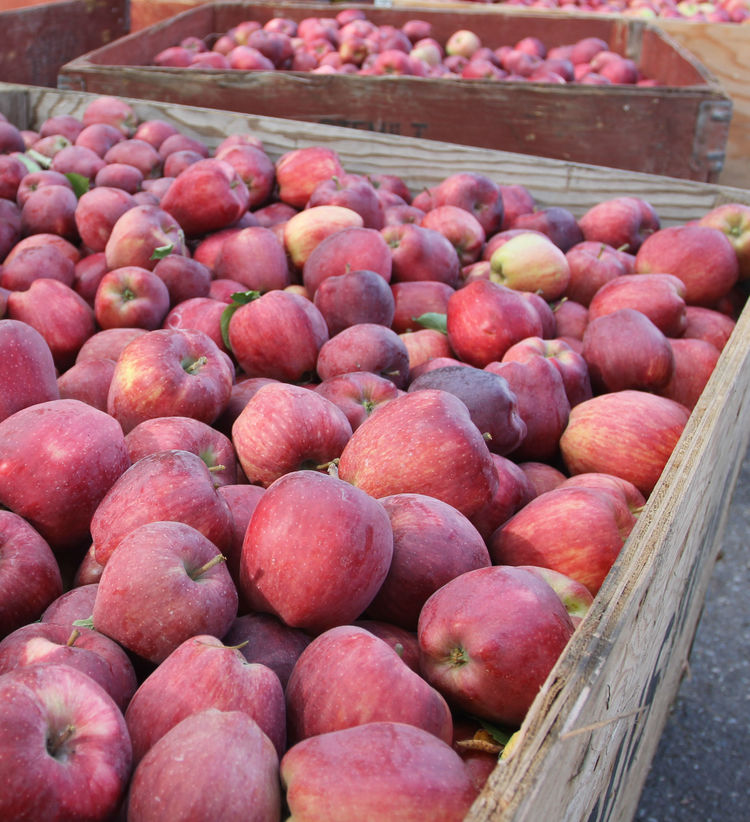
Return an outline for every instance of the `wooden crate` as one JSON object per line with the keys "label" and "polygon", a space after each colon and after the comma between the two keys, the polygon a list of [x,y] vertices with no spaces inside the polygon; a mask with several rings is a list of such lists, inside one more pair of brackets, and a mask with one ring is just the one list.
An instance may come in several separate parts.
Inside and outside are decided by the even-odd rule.
{"label": "wooden crate", "polygon": [[[601,36],[616,50],[634,57],[646,74],[661,81],[661,87],[558,85],[539,83],[500,83],[488,80],[450,80],[394,76],[322,75],[287,71],[279,72],[200,71],[150,66],[155,54],[188,35],[215,36],[246,18],[264,21],[281,14],[298,20],[308,16],[331,16],[333,7],[327,4],[264,4],[230,1],[198,6],[73,60],[62,68],[57,81],[60,88],[130,96],[237,111],[400,134],[705,181],[715,181],[722,167],[731,113],[729,97],[694,57],[658,30],[638,20],[561,17],[526,12],[514,14],[488,13],[476,2],[459,11],[420,8],[419,16],[431,20],[437,39],[444,39],[459,27],[477,29],[490,46],[516,42],[523,35],[536,35],[550,45],[570,43],[582,36]],[[411,10],[360,5],[374,22],[399,25],[415,15]]]}
{"label": "wooden crate", "polygon": [[[522,739],[514,755],[498,765],[467,817],[465,822],[570,822],[631,819],[670,707],[682,677],[723,532],[730,499],[750,434],[750,308],[746,308],[661,478],[592,607],[547,680],[522,725]],[[335,148],[347,170],[366,173],[389,172],[402,175],[414,191],[433,184],[454,171],[478,171],[502,183],[525,183],[541,204],[566,206],[578,215],[605,197],[636,193],[654,204],[666,226],[696,218],[720,202],[750,202],[750,191],[445,143],[207,109],[131,100],[140,119],[164,117],[186,133],[201,138],[213,149],[225,135],[250,131],[260,137],[272,159],[293,148],[324,144]],[[0,84],[0,111],[20,126],[35,126],[52,114],[81,114],[94,95]]]}
{"label": "wooden crate", "polygon": [[[737,187],[750,188],[750,25],[744,24],[694,22],[676,18],[658,17],[648,21],[663,31],[674,41],[694,55],[711,74],[732,100],[733,106],[723,167],[717,178],[719,183]],[[459,0],[389,0],[386,4],[401,9],[411,8],[416,17],[426,10],[436,8],[451,9],[458,13],[473,4]],[[483,5],[486,11],[499,11],[504,14],[524,10],[499,3]],[[539,11],[555,16],[587,16],[582,13],[551,9]]]}
{"label": "wooden crate", "polygon": [[129,11],[128,0],[59,0],[40,4],[37,0],[2,0],[0,7],[0,28],[4,42],[0,54],[0,81],[52,87],[56,87],[58,71],[64,63],[82,54],[102,46],[126,34],[129,29]]}

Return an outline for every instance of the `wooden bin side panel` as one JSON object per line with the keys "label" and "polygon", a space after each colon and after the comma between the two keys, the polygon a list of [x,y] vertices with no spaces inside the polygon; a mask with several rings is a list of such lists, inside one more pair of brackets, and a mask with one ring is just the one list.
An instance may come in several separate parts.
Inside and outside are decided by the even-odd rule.
{"label": "wooden bin side panel", "polygon": [[18,9],[0,11],[0,23],[3,33],[3,46],[0,50],[0,81],[52,87],[56,85],[58,71],[66,62],[122,36],[128,31],[129,21],[127,0],[60,0]]}
{"label": "wooden bin side panel", "polygon": [[529,713],[524,729],[529,744],[520,748],[517,756],[495,769],[489,784],[467,818],[473,822],[513,818],[514,822],[536,822],[540,819],[573,820],[631,820],[664,723],[682,677],[725,525],[728,506],[750,433],[750,393],[747,389],[750,364],[750,307],[744,313],[648,505],[587,619]]}

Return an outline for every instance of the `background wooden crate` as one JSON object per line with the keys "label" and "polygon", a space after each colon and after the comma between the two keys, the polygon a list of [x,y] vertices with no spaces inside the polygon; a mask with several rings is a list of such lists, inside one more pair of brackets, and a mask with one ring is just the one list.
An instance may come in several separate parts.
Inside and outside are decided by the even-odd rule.
{"label": "background wooden crate", "polygon": [[0,6],[0,28],[4,44],[0,50],[0,81],[56,87],[58,70],[67,61],[125,35],[129,30],[129,0],[58,0],[54,2],[40,3],[33,0],[3,0]]}
{"label": "background wooden crate", "polygon": [[[731,112],[731,100],[695,58],[660,31],[639,21],[593,17],[551,17],[547,14],[486,12],[483,4],[468,4],[461,11],[420,8],[418,15],[432,22],[436,38],[443,40],[459,27],[477,29],[490,46],[516,42],[523,35],[537,35],[550,46],[573,42],[582,36],[600,36],[616,50],[634,57],[646,75],[660,80],[661,87],[558,85],[539,83],[500,83],[488,80],[446,80],[414,77],[327,75],[293,72],[202,71],[149,66],[158,52],[189,35],[216,36],[245,19],[264,21],[281,14],[299,20],[307,16],[330,16],[339,5],[230,2],[198,6],[70,61],[59,71],[59,88],[117,94],[273,116],[394,133],[706,181],[715,180],[722,168]],[[415,14],[411,10],[360,5],[374,22],[400,25]]]}
{"label": "background wooden crate", "polygon": [[[661,478],[592,607],[541,690],[522,726],[522,739],[513,757],[498,765],[467,817],[467,822],[626,820],[633,817],[645,776],[683,672],[724,528],[730,498],[750,433],[750,310],[746,308]],[[750,203],[750,191],[444,143],[206,109],[131,100],[140,119],[161,117],[214,148],[225,135],[250,131],[260,137],[272,159],[295,147],[326,144],[336,149],[347,171],[400,173],[415,191],[459,170],[482,172],[501,183],[526,184],[541,204],[568,206],[578,216],[601,199],[622,194],[639,194],[654,204],[666,226],[698,217],[717,204],[733,201]],[[37,125],[52,114],[81,114],[94,95],[0,84],[0,112],[22,127]]]}
{"label": "background wooden crate", "polygon": [[[718,176],[718,182],[750,189],[750,24],[692,22],[684,19],[658,17],[649,20],[650,24],[656,26],[696,57],[732,99],[733,107],[723,167]],[[474,4],[460,0],[392,0],[387,4],[400,9],[412,8],[417,16],[423,11],[435,8],[452,9],[457,12]],[[504,14],[522,12],[520,8],[499,3],[489,3],[483,6],[488,12],[497,11]],[[550,9],[539,11],[554,16],[587,16],[583,13]],[[616,19],[618,15],[607,15]]]}

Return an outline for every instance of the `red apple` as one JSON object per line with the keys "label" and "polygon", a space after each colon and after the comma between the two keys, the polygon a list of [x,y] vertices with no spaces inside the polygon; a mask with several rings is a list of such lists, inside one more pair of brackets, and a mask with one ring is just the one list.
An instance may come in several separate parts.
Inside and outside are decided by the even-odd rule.
{"label": "red apple", "polygon": [[366,269],[353,269],[343,274],[327,277],[316,290],[313,301],[325,319],[331,337],[351,326],[361,323],[374,323],[390,328],[394,319],[395,303],[393,294],[386,280],[379,273]]}
{"label": "red apple", "polygon": [[106,413],[109,388],[115,367],[115,361],[110,359],[86,359],[76,363],[66,370],[57,380],[60,399],[77,399]]}
{"label": "red apple", "polygon": [[98,331],[90,337],[86,341],[81,347],[76,358],[77,363],[92,359],[106,359],[117,360],[127,344],[134,339],[147,333],[145,329],[137,328],[112,328]]}
{"label": "red apple", "polygon": [[604,200],[591,207],[578,221],[585,240],[605,243],[616,249],[622,248],[632,253],[636,253],[645,239],[660,228],[660,221],[656,212],[648,202],[638,197],[620,196]]}
{"label": "red apple", "polygon": [[713,344],[721,351],[734,330],[735,322],[732,318],[720,311],[697,306],[686,306],[686,326],[682,337],[702,339]]}
{"label": "red apple", "polygon": [[121,427],[110,416],[80,401],[60,399],[36,404],[18,411],[0,422],[0,438],[3,443],[3,456],[0,465],[0,503],[29,521],[55,551],[78,548],[87,539],[92,516],[100,501],[130,464]]}
{"label": "red apple", "polygon": [[272,743],[256,722],[243,711],[209,708],[182,719],[157,741],[139,763],[133,774],[128,795],[128,816],[131,822],[147,822],[184,816],[219,819],[225,822],[277,822],[281,817],[281,801],[278,774],[279,757]]}
{"label": "red apple", "polygon": [[273,671],[262,664],[248,663],[239,649],[226,646],[214,635],[198,634],[184,641],[145,678],[129,703],[125,718],[132,739],[134,760],[137,764],[156,743],[182,720],[210,708],[226,711],[242,711],[255,721],[272,742],[277,753],[281,754],[285,747],[285,709],[283,692],[279,679]]}
{"label": "red apple", "polygon": [[307,260],[316,247],[328,237],[343,229],[356,227],[365,228],[363,218],[355,211],[344,206],[334,205],[320,205],[307,208],[290,217],[283,227],[283,243],[291,262],[297,269],[302,270]]}
{"label": "red apple", "polygon": [[[497,488],[497,478],[489,449],[483,437],[472,420],[466,405],[454,395],[442,390],[426,389],[396,398],[385,404],[356,430],[342,452],[338,468],[340,477],[378,498],[396,493],[423,493],[447,502],[469,517],[483,507]],[[451,472],[442,471],[443,465],[451,465]]]}
{"label": "red apple", "polygon": [[122,352],[117,362],[108,397],[108,411],[120,424],[126,433],[142,421],[156,417],[171,416],[189,416],[210,424],[218,417],[229,400],[234,374],[230,360],[205,333],[195,330],[158,329],[133,339]]}
{"label": "red apple", "polygon": [[58,597],[62,594],[63,586],[59,565],[49,545],[35,529],[20,516],[10,511],[0,510],[0,593],[0,639],[13,631],[39,618],[43,611]]}
{"label": "red apple", "polygon": [[4,355],[0,360],[0,421],[23,408],[39,403],[59,399],[54,360],[48,344],[40,332],[26,322],[10,319],[0,319],[0,347]]}
{"label": "red apple", "polygon": [[101,575],[94,604],[93,621],[95,629],[113,639],[128,650],[154,663],[160,663],[183,642],[198,634],[225,635],[237,614],[237,592],[225,564],[225,558],[208,538],[191,526],[181,522],[156,521],[137,526],[121,539],[107,560]]}
{"label": "red apple", "polygon": [[232,535],[231,515],[225,502],[218,494],[210,472],[204,461],[198,455],[182,450],[167,450],[144,456],[118,477],[97,506],[90,520],[90,528],[94,557],[100,565],[106,566],[114,550],[128,534],[141,525],[152,522],[173,521],[189,525],[200,533],[222,552],[231,543]]}
{"label": "red apple", "polygon": [[277,161],[275,167],[279,199],[297,208],[301,208],[305,206],[313,189],[320,181],[344,174],[344,169],[335,150],[322,146],[313,146],[299,149],[294,149],[282,155]]}
{"label": "red apple", "polygon": [[612,474],[632,482],[647,497],[656,485],[689,417],[689,409],[677,402],[645,391],[627,390],[598,396],[578,405],[571,411],[570,420],[560,440],[561,453],[570,474],[594,471]]}
{"label": "red apple", "polygon": [[387,643],[363,628],[351,625],[343,625],[329,629],[318,636],[303,650],[292,671],[286,690],[288,736],[290,745],[310,737],[373,722],[388,721],[410,724],[433,734],[444,742],[450,742],[452,734],[452,720],[450,710],[444,698],[418,674],[411,670]]}
{"label": "red apple", "polygon": [[392,252],[392,277],[394,282],[415,281],[436,281],[443,282],[454,288],[458,285],[461,267],[457,251],[448,239],[438,231],[410,223],[398,225],[388,225],[380,231]]}
{"label": "red apple", "polygon": [[104,249],[109,270],[129,266],[136,266],[152,270],[160,258],[169,254],[187,254],[187,249],[182,228],[175,218],[158,206],[148,205],[138,205],[125,210],[112,226]]}
{"label": "red apple", "polygon": [[232,440],[242,469],[249,482],[267,487],[284,474],[304,469],[325,470],[326,466],[339,457],[352,432],[351,426],[343,411],[321,394],[299,386],[279,382],[262,386],[249,400],[232,426]]}
{"label": "red apple", "polygon": [[335,477],[312,471],[295,471],[280,478],[270,486],[259,501],[248,526],[243,547],[239,588],[252,609],[278,615],[287,625],[315,633],[352,621],[364,611],[384,580],[393,553],[393,534],[388,517],[381,505],[365,492]]}
{"label": "red apple", "polygon": [[108,694],[89,676],[65,664],[40,664],[15,670],[0,676],[0,778],[5,787],[0,796],[0,818],[8,820],[33,819],[51,819],[50,812],[73,819],[104,820],[116,816],[130,776],[132,759],[131,744],[122,713]]}
{"label": "red apple", "polygon": [[266,291],[285,288],[291,281],[289,266],[283,245],[271,229],[258,226],[242,229],[229,235],[221,245],[213,270],[214,278],[231,278],[243,284],[246,290]]}
{"label": "red apple", "polygon": [[94,298],[94,313],[98,324],[101,329],[120,327],[136,327],[151,331],[158,329],[169,311],[170,301],[169,291],[164,281],[151,270],[135,265],[129,265],[108,270],[101,279]]}
{"label": "red apple", "polygon": [[718,229],[725,233],[733,246],[737,255],[740,281],[750,278],[750,234],[748,230],[750,226],[750,206],[738,203],[725,203],[711,209],[698,220],[699,225],[711,227]]}
{"label": "red apple", "polygon": [[72,623],[78,620],[87,619],[91,616],[98,583],[94,582],[80,585],[75,585],[52,601],[38,618],[41,623],[52,623],[64,626],[70,636],[76,626]]}
{"label": "red apple", "polygon": [[617,496],[592,487],[570,486],[564,485],[537,496],[496,530],[490,538],[489,548],[493,563],[497,565],[534,565],[549,568],[564,574],[585,585],[593,595],[597,593],[637,520],[626,504],[624,495]]}
{"label": "red apple", "polygon": [[691,410],[695,407],[721,355],[719,349],[708,341],[689,338],[669,339],[674,359],[674,370],[671,380],[656,392],[662,396],[669,397]]}
{"label": "red apple", "polygon": [[[281,777],[287,803],[293,816],[305,813],[317,818],[338,822],[359,818],[380,822],[399,818],[405,822],[415,822],[428,818],[434,822],[464,819],[477,793],[459,755],[447,744],[430,733],[405,723],[391,722],[374,722],[309,738],[291,747],[281,759]],[[378,768],[373,770],[372,761],[378,761]]]}
{"label": "red apple", "polygon": [[[473,715],[501,724],[518,725],[524,718],[533,700],[564,648],[574,629],[565,607],[553,589],[529,571],[508,566],[494,566],[467,572],[449,582],[431,596],[425,604],[420,615],[418,633],[423,674],[454,705]],[[500,600],[504,603],[503,609],[495,606]]]}
{"label": "red apple", "polygon": [[338,406],[345,414],[353,431],[361,425],[381,404],[397,397],[401,393],[392,380],[367,371],[356,371],[348,373],[340,374],[324,380],[315,387],[315,391]]}
{"label": "red apple", "polygon": [[566,252],[570,273],[570,279],[565,292],[565,297],[587,307],[595,293],[605,284],[627,273],[625,267],[615,249],[603,242],[585,240],[574,245]]}

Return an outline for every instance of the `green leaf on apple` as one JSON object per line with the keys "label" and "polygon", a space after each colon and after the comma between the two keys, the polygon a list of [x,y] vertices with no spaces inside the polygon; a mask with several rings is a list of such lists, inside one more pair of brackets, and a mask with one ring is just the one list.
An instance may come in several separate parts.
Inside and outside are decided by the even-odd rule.
{"label": "green leaf on apple", "polygon": [[41,171],[41,166],[34,160],[25,153],[18,153],[16,156],[23,164],[27,169],[29,173],[35,173]]}
{"label": "green leaf on apple", "polygon": [[231,295],[232,302],[225,308],[221,315],[220,324],[222,339],[228,351],[232,350],[230,345],[228,332],[231,319],[233,315],[240,307],[253,301],[261,296],[261,292],[254,290],[243,292],[236,292]]}
{"label": "green leaf on apple", "polygon": [[447,334],[447,315],[435,312],[428,312],[412,319],[424,327],[424,328],[436,330],[444,334]]}
{"label": "green leaf on apple", "polygon": [[26,153],[28,157],[29,157],[38,164],[41,169],[49,169],[52,164],[52,158],[49,157],[33,149],[29,149]]}
{"label": "green leaf on apple", "polygon": [[156,247],[152,253],[150,259],[153,260],[160,260],[166,257],[173,252],[174,248],[174,243],[170,243],[163,246]]}
{"label": "green leaf on apple", "polygon": [[69,181],[78,200],[84,194],[88,192],[90,187],[90,182],[89,178],[81,174],[74,172],[68,172],[64,175]]}
{"label": "green leaf on apple", "polygon": [[75,627],[81,627],[90,629],[94,629],[93,616],[83,619],[74,620],[72,624]]}

